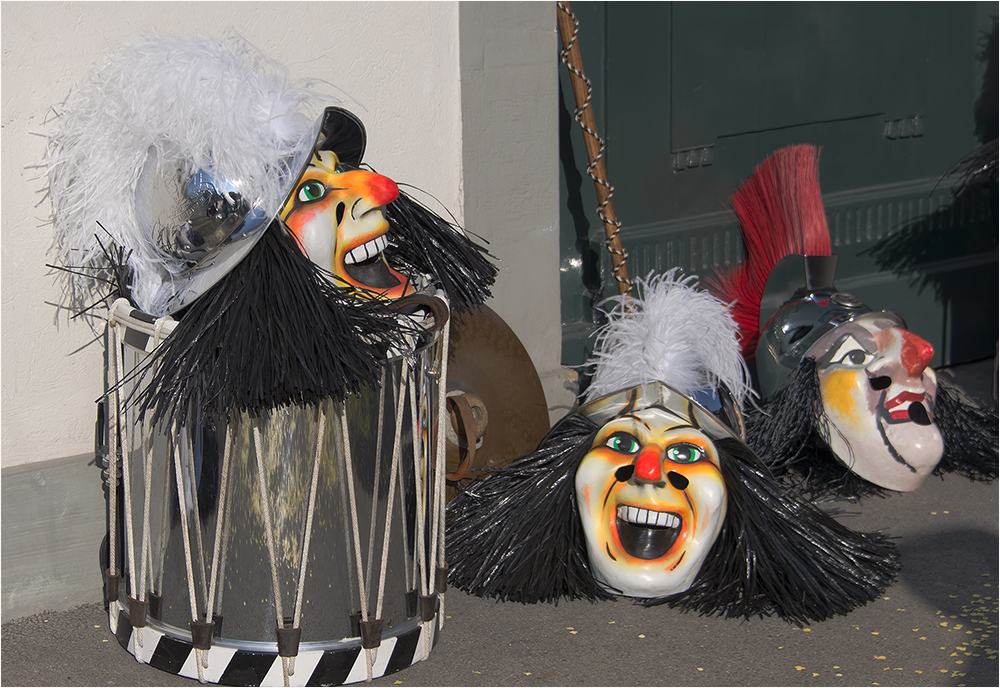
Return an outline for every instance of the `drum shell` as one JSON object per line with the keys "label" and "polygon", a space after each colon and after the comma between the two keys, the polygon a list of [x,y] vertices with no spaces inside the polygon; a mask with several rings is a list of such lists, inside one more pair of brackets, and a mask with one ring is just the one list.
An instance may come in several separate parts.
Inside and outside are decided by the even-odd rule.
{"label": "drum shell", "polygon": [[[360,644],[358,620],[362,607],[374,619],[381,586],[383,638],[414,628],[421,621],[417,597],[427,566],[433,570],[433,468],[429,460],[436,444],[438,383],[443,344],[432,334],[410,358],[399,439],[399,458],[391,514],[388,510],[403,358],[391,358],[383,364],[383,385],[365,388],[342,404],[329,400],[310,406],[283,406],[261,414],[240,413],[223,428],[204,422],[195,411],[177,428],[152,428],[127,409],[125,427],[130,428],[128,465],[121,467],[131,489],[131,545],[124,519],[119,519],[117,543],[123,578],[118,602],[128,610],[128,595],[151,600],[146,625],[172,637],[190,640],[192,581],[198,617],[216,621],[213,643],[275,653],[277,617],[274,588],[276,577],[285,626],[293,625],[319,431],[318,472],[301,603],[302,650]],[[123,391],[125,400],[142,388],[145,353],[126,346],[126,372],[137,372]],[[221,573],[209,614],[207,609],[213,560]],[[380,580],[386,517],[390,522],[384,581]],[[273,576],[265,523],[270,519],[277,577]],[[357,556],[359,546],[367,598],[362,606]],[[192,574],[188,575],[182,508],[187,522]],[[267,519],[258,466],[258,440],[264,469]],[[135,574],[124,564],[129,547],[136,557]],[[230,443],[227,478],[224,471],[227,435]],[[423,532],[417,532],[418,513],[422,514]],[[178,499],[177,465],[183,499]],[[150,469],[148,492],[145,485],[147,464]],[[133,575],[143,583],[133,587]]]}

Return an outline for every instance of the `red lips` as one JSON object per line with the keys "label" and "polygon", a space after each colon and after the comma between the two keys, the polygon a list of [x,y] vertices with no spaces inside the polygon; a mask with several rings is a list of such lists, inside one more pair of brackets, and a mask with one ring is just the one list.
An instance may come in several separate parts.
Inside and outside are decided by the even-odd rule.
{"label": "red lips", "polygon": [[884,406],[890,413],[891,418],[895,420],[909,420],[908,406],[900,407],[901,405],[913,402],[924,402],[927,394],[905,391],[885,402]]}

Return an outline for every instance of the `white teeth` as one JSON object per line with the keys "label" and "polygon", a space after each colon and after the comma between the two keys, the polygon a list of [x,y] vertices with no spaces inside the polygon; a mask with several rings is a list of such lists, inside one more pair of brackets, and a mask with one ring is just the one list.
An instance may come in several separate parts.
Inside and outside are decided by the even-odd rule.
{"label": "white teeth", "polygon": [[384,250],[389,242],[384,234],[374,239],[354,248],[345,255],[344,260],[344,264],[354,264],[363,262],[376,256]]}
{"label": "white teeth", "polygon": [[658,512],[633,506],[619,505],[617,508],[617,517],[627,522],[639,525],[669,528],[678,528],[681,522],[679,517],[669,512]]}

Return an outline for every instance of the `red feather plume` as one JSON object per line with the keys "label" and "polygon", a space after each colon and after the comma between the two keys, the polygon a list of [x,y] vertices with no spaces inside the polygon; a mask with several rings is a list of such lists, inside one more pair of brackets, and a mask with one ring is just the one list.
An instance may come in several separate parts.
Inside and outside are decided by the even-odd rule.
{"label": "red feather plume", "polygon": [[754,355],[759,337],[760,304],[768,277],[776,264],[787,255],[830,255],[831,249],[828,228],[818,178],[819,149],[810,145],[797,145],[778,150],[755,168],[752,174],[730,198],[730,203],[737,217],[744,243],[744,262],[707,279],[710,290],[727,303],[733,303],[732,312],[739,329],[741,352],[748,358]]}

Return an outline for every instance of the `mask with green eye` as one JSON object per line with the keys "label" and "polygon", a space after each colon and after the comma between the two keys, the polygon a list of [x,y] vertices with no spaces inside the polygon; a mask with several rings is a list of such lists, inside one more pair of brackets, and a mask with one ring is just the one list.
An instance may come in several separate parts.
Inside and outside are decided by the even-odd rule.
{"label": "mask with green eye", "polygon": [[322,132],[312,156],[285,202],[280,217],[303,251],[313,262],[329,273],[337,286],[353,286],[359,296],[394,300],[412,294],[415,288],[410,280],[418,275],[405,275],[389,265],[384,252],[389,246],[389,225],[385,209],[399,198],[399,188],[393,180],[359,166],[364,147],[364,129],[358,119],[340,108],[328,108],[324,115]]}
{"label": "mask with green eye", "polygon": [[321,183],[315,180],[311,180],[304,183],[298,191],[297,200],[302,203],[307,203],[317,201],[323,198],[327,192],[327,188]]}
{"label": "mask with green eye", "polygon": [[699,447],[685,443],[680,443],[667,447],[666,454],[668,460],[674,463],[682,464],[693,463],[704,457],[705,452]]}
{"label": "mask with green eye", "polygon": [[726,490],[713,437],[733,436],[705,410],[663,384],[652,383],[591,402],[580,411],[603,423],[588,452],[581,461],[575,477],[576,500],[586,540],[591,569],[602,584],[616,593],[636,597],[660,597],[688,590],[717,537],[726,512]]}

